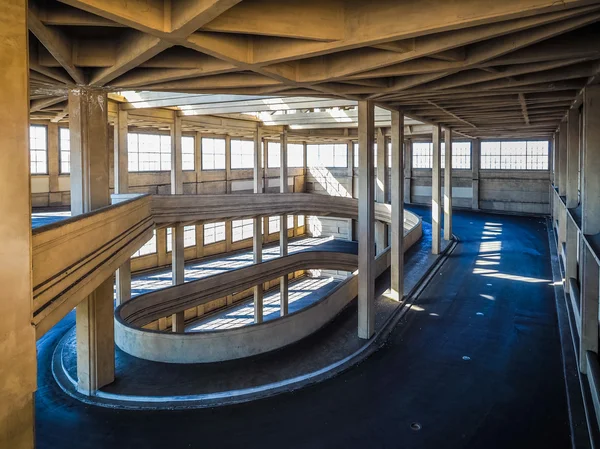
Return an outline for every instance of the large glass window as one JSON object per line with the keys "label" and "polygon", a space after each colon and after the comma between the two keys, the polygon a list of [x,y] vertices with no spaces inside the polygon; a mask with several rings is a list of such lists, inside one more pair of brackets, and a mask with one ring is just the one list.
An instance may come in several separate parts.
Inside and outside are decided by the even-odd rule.
{"label": "large glass window", "polygon": [[311,167],[315,166],[319,166],[333,168],[339,167],[340,168],[347,167],[347,144],[309,144],[307,147],[307,165]]}
{"label": "large glass window", "polygon": [[287,215],[287,229],[293,229],[294,227],[294,216],[292,215]]}
{"label": "large glass window", "polygon": [[195,168],[195,138],[191,136],[182,136],[182,170],[186,170],[193,171]]}
{"label": "large glass window", "polygon": [[66,174],[70,173],[70,132],[69,128],[63,127],[59,127],[59,140],[60,174]]}
{"label": "large glass window", "polygon": [[210,138],[202,137],[202,170],[225,170],[225,139],[219,138]]}
{"label": "large glass window", "polygon": [[[433,158],[433,144],[430,142],[414,142],[412,159],[413,163],[413,168],[432,168]],[[471,146],[470,142],[452,142],[452,169],[471,169]],[[445,168],[445,143],[441,142],[441,169]]]}
{"label": "large glass window", "polygon": [[[196,246],[196,242],[195,225],[189,226],[184,226],[184,248]],[[167,228],[166,242],[167,252],[172,252],[172,228]]]}
{"label": "large glass window", "polygon": [[212,223],[204,224],[204,245],[206,245],[226,240],[225,229],[225,222],[218,222],[216,223]]}
{"label": "large glass window", "polygon": [[252,169],[254,166],[254,141],[248,140],[231,140],[231,169]]}
{"label": "large glass window", "polygon": [[304,158],[303,154],[304,146],[303,144],[292,144],[288,143],[287,147],[288,151],[288,167],[293,168],[302,168],[304,164]]}
{"label": "large glass window", "polygon": [[130,172],[159,171],[171,171],[171,139],[170,135],[165,135],[138,133],[128,133],[128,166]]}
{"label": "large glass window", "polygon": [[549,156],[548,141],[490,141],[486,142],[481,142],[481,169],[518,170],[548,170],[549,164]]}
{"label": "large glass window", "polygon": [[131,256],[133,258],[142,256],[156,253],[157,251],[156,236],[156,230],[154,230],[152,238],[147,242],[136,252]]}
{"label": "large glass window", "polygon": [[47,127],[39,125],[30,125],[30,169],[32,174],[48,174],[47,153]]}
{"label": "large glass window", "polygon": [[273,217],[269,217],[269,234],[273,234],[279,232],[280,230],[280,218],[279,216],[275,216]]}
{"label": "large glass window", "polygon": [[357,142],[353,142],[353,166],[356,168],[358,168],[359,164],[359,147]]}
{"label": "large glass window", "polygon": [[301,227],[305,225],[305,216],[303,215],[299,215],[298,218],[298,227]]}
{"label": "large glass window", "polygon": [[234,242],[242,240],[253,237],[253,219],[246,219],[242,220],[232,220],[232,241]]}
{"label": "large glass window", "polygon": [[280,153],[281,147],[279,142],[267,142],[267,168],[279,168],[280,166],[281,155]]}

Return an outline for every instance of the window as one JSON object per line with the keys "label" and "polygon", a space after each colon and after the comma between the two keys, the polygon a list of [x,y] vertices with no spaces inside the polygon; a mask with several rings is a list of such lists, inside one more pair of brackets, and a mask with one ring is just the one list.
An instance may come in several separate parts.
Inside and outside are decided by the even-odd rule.
{"label": "window", "polygon": [[[452,169],[471,169],[471,146],[470,142],[452,142]],[[445,144],[446,143],[442,142],[441,147],[441,168],[445,168]]]}
{"label": "window", "polygon": [[225,170],[225,139],[219,138],[202,138],[202,170]]}
{"label": "window", "polygon": [[70,132],[69,128],[61,127],[59,129],[59,142],[60,174],[66,174],[70,173]]}
{"label": "window", "polygon": [[288,154],[288,167],[293,168],[302,168],[304,165],[304,144],[287,144]]}
{"label": "window", "polygon": [[[184,226],[184,248],[196,246],[196,242],[195,225],[189,226]],[[166,238],[166,242],[167,252],[172,252],[172,228],[167,228]]]}
{"label": "window", "polygon": [[499,142],[481,142],[481,169],[520,170],[548,170],[548,141],[511,141]]}
{"label": "window", "polygon": [[235,242],[249,238],[253,237],[253,219],[246,219],[242,220],[232,220],[232,241]]}
{"label": "window", "polygon": [[[412,158],[413,164],[413,168],[432,168],[433,164],[433,144],[430,142],[415,142],[413,145],[413,154]],[[470,142],[452,142],[452,169],[471,169],[471,146]],[[441,142],[441,169],[445,168],[445,143]]]}
{"label": "window", "polygon": [[298,218],[298,227],[301,227],[305,225],[305,216],[303,215],[299,215]]}
{"label": "window", "polygon": [[157,249],[156,240],[156,230],[154,230],[152,238],[147,242],[136,252],[131,256],[133,258],[151,254],[156,253]]}
{"label": "window", "polygon": [[170,135],[147,134],[141,133],[128,133],[128,166],[130,172],[159,171],[167,171],[171,170],[171,139]]}
{"label": "window", "polygon": [[33,125],[30,128],[30,169],[32,174],[48,174],[47,159],[47,126]]}
{"label": "window", "polygon": [[225,231],[225,222],[218,222],[214,223],[204,224],[204,245],[206,245],[226,240]]}
{"label": "window", "polygon": [[267,168],[279,168],[281,159],[280,142],[267,142]]}
{"label": "window", "polygon": [[307,147],[307,166],[337,167],[342,168],[347,166],[347,144],[309,144]]}
{"label": "window", "polygon": [[279,215],[274,217],[269,217],[269,234],[273,234],[279,232],[280,230],[280,219]]}
{"label": "window", "polygon": [[182,170],[186,170],[193,171],[195,168],[195,138],[191,136],[182,136]]}
{"label": "window", "polygon": [[357,142],[353,142],[353,165],[356,169],[359,165],[359,147]]}
{"label": "window", "polygon": [[433,153],[432,150],[432,143],[422,142],[414,142],[412,148],[412,168],[432,168]]}
{"label": "window", "polygon": [[231,162],[230,160],[231,169],[243,169],[248,168],[252,169],[254,166],[254,141],[248,140],[231,140]]}
{"label": "window", "polygon": [[287,215],[287,229],[293,229],[294,227],[294,216],[292,215]]}

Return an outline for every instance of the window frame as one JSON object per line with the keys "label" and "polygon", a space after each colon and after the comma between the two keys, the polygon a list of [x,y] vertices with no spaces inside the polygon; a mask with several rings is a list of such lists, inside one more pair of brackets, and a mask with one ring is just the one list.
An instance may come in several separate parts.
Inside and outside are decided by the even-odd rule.
{"label": "window frame", "polygon": [[[48,143],[49,138],[48,131],[48,126],[43,124],[29,124],[29,131],[28,135],[29,139],[29,167],[30,175],[43,176],[49,175],[48,150]],[[31,134],[32,128],[37,128],[44,129],[45,136],[44,149],[32,148],[31,143]],[[32,170],[32,152],[41,152],[45,153],[45,168],[43,172],[37,171],[37,167],[35,173]],[[35,165],[37,166],[38,162],[36,157]]]}
{"label": "window frame", "polygon": [[[481,144],[479,158],[479,169],[487,171],[507,171],[516,172],[520,171],[535,172],[549,172],[551,168],[550,158],[551,156],[551,145],[549,140],[545,139],[503,139],[487,139],[481,141]],[[503,162],[502,159],[502,143],[516,143],[519,142],[525,142],[525,155],[517,157],[525,157],[524,168],[518,168],[502,167]],[[546,168],[528,168],[529,162],[529,143],[547,143],[547,153],[545,156],[546,160],[545,161]],[[497,143],[500,145],[499,150],[499,161],[500,167],[492,167],[494,168],[484,167],[483,161],[484,163],[483,145],[486,143]]]}
{"label": "window frame", "polygon": [[[59,160],[59,175],[70,175],[71,162],[70,157],[70,127],[60,126],[58,128],[58,138]],[[67,150],[63,150],[62,145],[62,139],[61,135],[63,131],[67,131],[69,136],[69,147]],[[67,162],[68,164],[68,171],[63,171],[63,156],[63,152],[67,153],[69,154],[69,158]]]}
{"label": "window frame", "polygon": [[[326,142],[322,143],[313,143],[307,144],[307,155],[306,166],[310,168],[311,167],[318,166],[323,167],[329,169],[341,169],[348,168],[348,143],[329,143]],[[321,146],[331,146],[332,150],[331,159],[334,165],[329,165],[321,164]],[[345,147],[345,153],[343,158],[344,162],[344,165],[335,165],[336,161],[336,147]],[[317,147],[317,155],[316,160],[319,161],[320,165],[309,165],[309,161],[310,147]]]}
{"label": "window frame", "polygon": [[[201,171],[221,171],[227,169],[227,156],[226,158],[227,150],[227,142],[225,137],[217,136],[201,136],[201,153],[200,157],[201,163]],[[213,167],[215,168],[206,168],[205,163],[205,140],[222,140],[224,145],[223,160],[223,167],[221,168]],[[214,150],[214,145],[213,148],[213,166],[215,166],[216,158],[217,154]]]}
{"label": "window frame", "polygon": [[[207,246],[227,241],[227,232],[226,228],[227,224],[226,222],[214,222],[212,223],[205,223],[203,226],[203,246]],[[215,236],[215,240],[211,242],[207,242],[206,234],[207,226],[213,226]],[[221,225],[223,226],[223,238],[218,240],[216,237],[217,233],[216,231],[216,227]]]}
{"label": "window frame", "polygon": [[[230,139],[230,162],[229,166],[230,170],[247,170],[254,169],[254,159],[255,143],[253,140],[238,138],[240,139]],[[252,145],[251,162],[252,162],[250,166],[246,166],[236,167],[233,166],[234,160],[233,146],[233,142],[250,142]],[[241,151],[239,155],[241,161],[243,161],[243,156],[245,155]],[[243,143],[240,147],[240,149],[243,149]]]}

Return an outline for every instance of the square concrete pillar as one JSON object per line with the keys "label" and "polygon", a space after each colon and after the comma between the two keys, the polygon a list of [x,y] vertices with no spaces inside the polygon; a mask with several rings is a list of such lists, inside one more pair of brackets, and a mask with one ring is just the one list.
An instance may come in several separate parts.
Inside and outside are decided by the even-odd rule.
{"label": "square concrete pillar", "polygon": [[398,301],[402,300],[404,291],[404,181],[404,163],[403,158],[404,116],[402,112],[396,111],[392,111],[391,116],[391,133],[392,155],[391,178],[391,212],[392,216],[391,227],[391,293],[393,298]]}
{"label": "square concrete pillar", "polygon": [[432,183],[432,254],[439,254],[441,247],[441,214],[442,210],[441,205],[441,135],[442,131],[440,125],[434,125],[432,133],[433,147]]}
{"label": "square concrete pillar", "polygon": [[[377,133],[377,146],[378,150],[377,155],[377,166],[376,171],[377,175],[376,184],[376,202],[385,204],[387,192],[389,189],[387,180],[388,166],[386,139],[382,128],[378,128]],[[387,240],[388,234],[386,224],[380,221],[375,221],[375,231],[376,253],[377,255],[383,252],[387,246]]]}
{"label": "square concrete pillar", "polygon": [[[287,130],[284,130],[280,137],[280,193],[288,193],[288,162],[287,139]],[[280,277],[280,315],[284,316],[288,314],[289,304],[289,279],[287,274]],[[287,215],[280,215],[280,254],[282,257],[288,255],[288,242],[287,219]]]}
{"label": "square concrete pillar", "polygon": [[[129,192],[128,165],[128,111],[119,109],[114,124],[114,170],[114,190],[115,194],[125,194]],[[129,258],[116,272],[116,303],[119,305],[131,299],[131,261]]]}
{"label": "square concrete pillar", "polygon": [[452,163],[452,130],[446,127],[445,132],[445,158],[444,181],[444,238],[447,242],[452,239]]}
{"label": "square concrete pillar", "polygon": [[568,129],[567,122],[563,121],[559,127],[559,150],[557,155],[558,159],[558,188],[560,196],[566,196],[567,176],[567,155]]}
{"label": "square concrete pillar", "polygon": [[375,292],[374,286],[375,278],[374,264],[375,254],[375,218],[374,209],[375,193],[374,164],[374,103],[370,101],[358,101],[359,173],[359,214],[358,218],[359,232],[358,317],[358,337],[364,339],[368,339],[372,337],[375,331],[375,312],[374,308]]}
{"label": "square concrete pillar", "polygon": [[404,143],[404,159],[403,157],[404,165],[404,201],[407,205],[411,203],[411,194],[412,162],[412,141],[408,138]]}
{"label": "square concrete pillar", "polygon": [[472,151],[471,161],[472,171],[472,209],[477,210],[479,209],[479,181],[480,159],[480,153],[481,143],[480,139],[477,138],[472,141],[471,145]]}
{"label": "square concrete pillar", "polygon": [[27,0],[0,1],[0,16],[2,20],[0,31],[0,114],[2,126],[0,137],[0,184],[2,192],[0,196],[0,229],[3,240],[0,246],[0,281],[2,288],[0,299],[0,326],[2,334],[0,338],[0,377],[2,385],[0,389],[0,448],[32,448],[34,444],[34,392],[36,388],[36,349],[35,330],[32,324],[31,235],[31,199],[29,153],[29,109]]}
{"label": "square concrete pillar", "polygon": [[567,120],[567,151],[566,190],[566,204],[567,208],[576,208],[579,202],[578,193],[579,170],[580,166],[579,151],[580,141],[579,143],[580,131],[580,117],[579,108],[571,108],[568,113]]}
{"label": "square concrete pillar", "polygon": [[[73,216],[95,210],[110,204],[109,183],[109,158],[108,137],[107,94],[105,90],[77,87],[69,91],[69,115],[71,166],[71,212]],[[111,276],[96,291],[78,305],[76,310],[77,332],[77,362],[78,390],[85,394],[92,395],[100,388],[114,381],[114,280]]]}
{"label": "square concrete pillar", "polygon": [[[254,193],[263,193],[262,156],[261,134],[258,125],[254,137],[254,174],[253,179],[254,189]],[[262,258],[263,237],[262,228],[262,217],[254,217],[253,242],[253,251],[254,263],[262,263]],[[262,284],[254,286],[254,323],[261,323],[263,320],[263,301],[264,293]]]}
{"label": "square concrete pillar", "polygon": [[[181,119],[175,111],[173,119],[173,123],[170,130],[171,138],[171,195],[183,195],[183,189],[182,150],[182,128]],[[179,285],[184,283],[185,264],[184,251],[184,228],[183,224],[179,223],[172,228],[171,236],[172,240],[172,281],[173,285]],[[172,315],[172,331],[179,333],[184,332],[184,312],[182,311]]]}

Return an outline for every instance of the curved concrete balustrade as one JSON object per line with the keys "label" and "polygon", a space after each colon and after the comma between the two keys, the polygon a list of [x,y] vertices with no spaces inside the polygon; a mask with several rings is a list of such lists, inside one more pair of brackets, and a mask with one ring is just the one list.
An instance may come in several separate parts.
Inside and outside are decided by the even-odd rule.
{"label": "curved concrete balustrade", "polygon": [[[354,271],[358,264],[358,257],[353,254],[318,251],[305,251],[247,267],[138,296],[116,309],[115,342],[124,351],[138,358],[167,363],[204,363],[222,361],[252,356],[284,347],[310,335],[332,320],[357,294],[358,280],[356,273],[335,288],[319,301],[304,309],[286,316],[258,324],[233,329],[182,333],[163,332],[141,328],[156,319],[200,305],[297,270],[318,268],[350,271]],[[405,210],[405,251],[420,239],[422,232],[421,218]],[[376,259],[375,274],[379,275],[390,266],[390,253],[389,248]]]}
{"label": "curved concrete balustrade", "polygon": [[[325,215],[358,219],[358,203],[356,199],[315,194],[294,193],[286,194],[173,195],[145,195],[47,226],[33,230],[33,295],[34,321],[38,339],[104,281],[152,236],[154,227],[164,227],[178,223],[200,223],[210,221],[287,214]],[[375,203],[375,219],[385,222],[391,222],[391,205]]]}

